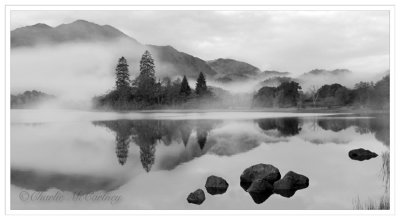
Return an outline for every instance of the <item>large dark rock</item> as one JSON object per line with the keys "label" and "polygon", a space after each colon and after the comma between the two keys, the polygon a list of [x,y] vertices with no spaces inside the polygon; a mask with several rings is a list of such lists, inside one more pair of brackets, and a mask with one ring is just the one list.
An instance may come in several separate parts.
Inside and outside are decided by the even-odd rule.
{"label": "large dark rock", "polygon": [[247,191],[251,196],[255,203],[259,204],[262,203],[270,197],[273,193],[273,186],[265,179],[256,179],[258,180],[254,180],[253,182],[247,190]]}
{"label": "large dark rock", "polygon": [[254,181],[253,182],[247,190],[248,193],[258,193],[273,192],[273,185],[270,184],[267,180],[263,179],[258,179]]}
{"label": "large dark rock", "polygon": [[191,203],[199,205],[203,203],[205,199],[205,194],[203,190],[201,189],[197,189],[197,190],[189,194],[188,198],[187,196],[187,200],[190,204]]}
{"label": "large dark rock", "polygon": [[273,188],[274,193],[275,193],[288,198],[294,195],[297,190],[303,189],[308,187],[309,185],[309,180],[306,176],[299,174],[296,173],[292,171],[290,171],[280,180],[276,181],[273,185],[274,190]]}
{"label": "large dark rock", "polygon": [[247,190],[250,186],[255,180],[262,179],[266,180],[271,184],[280,179],[281,177],[280,173],[278,169],[272,165],[266,164],[257,164],[245,169],[240,177],[240,184],[244,190]]}
{"label": "large dark rock", "polygon": [[360,148],[358,149],[350,150],[348,154],[351,159],[361,161],[366,160],[370,160],[368,159],[374,158],[378,156],[377,154],[368,150],[362,149],[364,148]]}
{"label": "large dark rock", "polygon": [[226,192],[229,185],[225,179],[213,175],[208,177],[205,185],[207,192],[212,195],[221,194],[225,193]]}

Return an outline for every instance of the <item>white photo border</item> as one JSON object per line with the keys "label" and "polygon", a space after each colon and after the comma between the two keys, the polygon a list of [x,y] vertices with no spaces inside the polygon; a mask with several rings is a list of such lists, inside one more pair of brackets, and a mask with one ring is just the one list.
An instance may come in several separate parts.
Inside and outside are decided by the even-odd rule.
{"label": "white photo border", "polygon": [[[5,8],[5,106],[5,131],[6,135],[5,144],[5,214],[8,215],[100,215],[236,215],[286,215],[290,216],[297,215],[368,215],[377,215],[381,216],[388,215],[394,216],[396,204],[395,197],[396,188],[395,181],[395,174],[396,170],[395,163],[396,150],[395,125],[396,94],[395,85],[399,85],[395,77],[396,66],[395,59],[395,5],[332,5],[314,6],[310,5],[282,6],[274,5],[268,6],[262,5],[256,6],[237,5],[233,6],[197,5],[160,5],[144,6],[120,5],[118,6],[108,5],[16,5],[6,5]],[[10,197],[10,166],[11,162],[10,157],[10,106],[10,34],[11,10],[85,10],[89,11],[96,10],[125,10],[129,11],[140,10],[227,10],[254,11],[301,11],[305,10],[310,11],[346,11],[381,10],[390,11],[390,95],[390,163],[391,170],[390,175],[390,210],[11,210]]]}

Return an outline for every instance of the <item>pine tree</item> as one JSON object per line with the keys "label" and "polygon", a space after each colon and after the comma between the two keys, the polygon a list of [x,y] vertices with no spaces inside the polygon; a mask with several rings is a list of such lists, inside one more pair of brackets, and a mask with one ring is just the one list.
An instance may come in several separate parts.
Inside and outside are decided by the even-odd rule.
{"label": "pine tree", "polygon": [[129,74],[128,65],[126,59],[123,57],[121,57],[118,62],[116,69],[116,87],[119,91],[129,88]]}
{"label": "pine tree", "polygon": [[146,50],[142,57],[140,61],[140,73],[139,75],[134,82],[135,86],[137,86],[137,90],[136,94],[143,100],[144,100],[150,103],[154,102],[156,97],[156,89],[155,68],[154,61],[150,53]]}
{"label": "pine tree", "polygon": [[201,71],[197,80],[196,87],[196,89],[195,90],[197,95],[204,95],[207,91],[207,89],[206,80],[204,75]]}
{"label": "pine tree", "polygon": [[191,93],[191,89],[188,83],[186,76],[184,76],[184,77],[181,84],[180,94],[182,94],[186,96],[189,96]]}
{"label": "pine tree", "polygon": [[155,66],[154,61],[149,51],[146,50],[144,54],[142,56],[140,63],[140,75],[145,75],[155,80]]}

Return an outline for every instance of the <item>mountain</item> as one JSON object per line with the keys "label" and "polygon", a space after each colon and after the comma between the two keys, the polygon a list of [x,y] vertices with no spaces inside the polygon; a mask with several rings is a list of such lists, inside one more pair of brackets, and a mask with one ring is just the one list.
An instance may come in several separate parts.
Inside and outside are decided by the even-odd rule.
{"label": "mountain", "polygon": [[168,63],[175,68],[169,70],[169,75],[181,75],[181,76],[185,75],[189,78],[196,79],[201,71],[209,77],[214,78],[217,74],[205,61],[201,59],[188,54],[183,52],[181,52],[170,46],[165,46],[147,45],[151,53],[155,55],[155,60],[164,63]]}
{"label": "mountain", "polygon": [[237,80],[245,80],[250,78],[255,77],[261,72],[258,68],[247,63],[231,59],[225,59],[219,58],[219,59],[208,61],[208,65],[219,74],[216,77],[217,80],[221,82],[229,82]]}
{"label": "mountain", "polygon": [[297,82],[297,80],[293,78],[289,77],[282,76],[276,76],[268,78],[260,83],[261,86],[276,87],[278,87],[281,83],[286,82],[294,81]]}
{"label": "mountain", "polygon": [[317,87],[321,86],[325,84],[329,84],[338,83],[345,86],[350,87],[352,87],[355,83],[354,79],[355,80],[353,72],[347,69],[336,69],[332,70],[318,69],[314,69],[310,71],[303,74],[298,77],[297,78],[298,81],[305,90],[309,88],[311,88],[315,86]]}
{"label": "mountain", "polygon": [[69,42],[96,41],[106,41],[119,39],[123,38],[128,39],[136,43],[139,43],[137,41],[112,26],[106,25],[100,25],[82,20],[78,20],[69,24],[62,24],[53,28],[45,24],[40,23],[30,26],[22,27],[11,31],[11,48],[20,47],[24,46],[28,47],[45,44],[57,44]]}
{"label": "mountain", "polygon": [[285,72],[273,71],[275,70],[270,71],[266,70],[267,71],[264,71],[260,74],[269,78],[274,77],[286,77],[291,74],[289,72]]}
{"label": "mountain", "polygon": [[[14,49],[20,47],[31,47],[41,45],[55,45],[74,42],[96,42],[101,41],[110,43],[121,39],[126,40],[125,47],[132,48],[131,50],[135,52],[149,50],[153,55],[156,63],[159,63],[158,70],[160,75],[177,76],[187,75],[188,78],[196,79],[201,71],[208,77],[213,78],[217,73],[208,65],[206,61],[188,54],[179,51],[170,46],[145,45],[141,43],[117,29],[109,25],[100,25],[90,22],[82,20],[78,20],[68,24],[63,24],[53,28],[45,24],[40,23],[35,25],[18,28],[11,32],[11,48]],[[141,56],[133,57],[129,54],[120,54],[132,58],[131,62],[138,62]]]}
{"label": "mountain", "polygon": [[351,71],[347,69],[336,69],[329,71],[330,70],[320,69],[315,69],[308,72],[303,74],[303,75],[320,76],[324,75],[335,76],[343,74],[347,74],[351,73]]}

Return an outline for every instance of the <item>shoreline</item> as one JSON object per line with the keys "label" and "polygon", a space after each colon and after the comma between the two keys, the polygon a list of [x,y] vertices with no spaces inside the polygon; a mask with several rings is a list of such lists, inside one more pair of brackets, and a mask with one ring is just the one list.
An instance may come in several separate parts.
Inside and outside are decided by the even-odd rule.
{"label": "shoreline", "polygon": [[295,107],[289,108],[243,108],[221,109],[220,108],[214,109],[154,109],[132,110],[112,110],[92,109],[88,111],[105,112],[110,112],[131,113],[135,112],[142,113],[148,113],[171,112],[175,112],[194,113],[217,112],[273,112],[280,113],[278,112],[293,113],[341,113],[364,114],[390,114],[390,109],[385,110],[379,109],[359,108],[355,109],[347,107],[333,108],[304,108],[300,109]]}
{"label": "shoreline", "polygon": [[345,108],[331,108],[333,109],[325,108],[306,108],[302,109],[294,108],[259,108],[255,109],[247,108],[223,109],[157,109],[135,110],[129,110],[123,111],[113,110],[91,109],[76,109],[48,108],[35,108],[31,109],[25,108],[14,108],[9,110],[68,110],[77,111],[96,112],[100,112],[127,113],[196,113],[219,112],[250,112],[248,113],[257,112],[285,113],[343,113],[364,115],[369,114],[390,114],[389,110],[363,109],[355,109],[349,108],[343,107]]}

